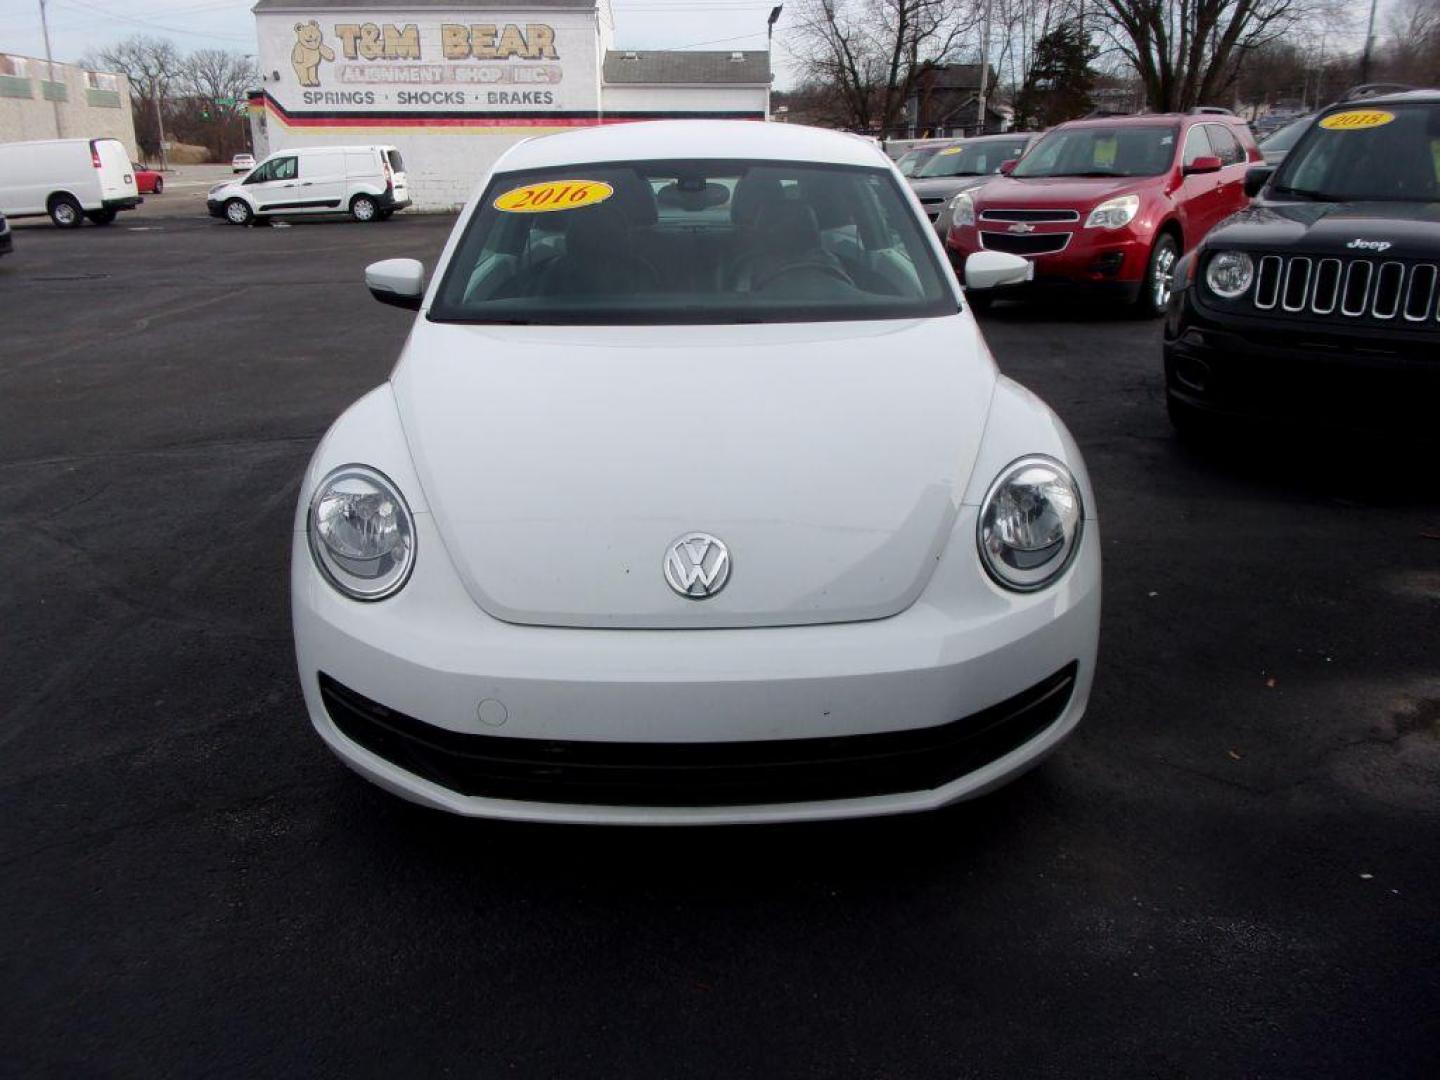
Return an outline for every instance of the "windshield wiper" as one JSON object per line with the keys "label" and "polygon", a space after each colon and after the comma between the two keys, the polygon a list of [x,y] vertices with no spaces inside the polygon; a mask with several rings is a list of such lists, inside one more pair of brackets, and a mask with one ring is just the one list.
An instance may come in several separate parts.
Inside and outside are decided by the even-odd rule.
{"label": "windshield wiper", "polygon": [[1323,193],[1319,192],[1282,186],[1275,186],[1272,190],[1276,193],[1302,199],[1331,202],[1340,201]]}

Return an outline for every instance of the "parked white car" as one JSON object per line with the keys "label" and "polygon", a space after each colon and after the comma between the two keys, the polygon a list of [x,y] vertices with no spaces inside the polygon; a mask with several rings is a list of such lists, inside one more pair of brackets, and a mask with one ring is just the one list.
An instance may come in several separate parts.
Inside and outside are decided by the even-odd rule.
{"label": "parked white car", "polygon": [[[391,379],[345,411],[319,444],[302,484],[292,547],[293,618],[300,678],[312,725],[347,765],[403,798],[465,815],[566,822],[685,823],[791,821],[922,810],[981,794],[1035,764],[1072,730],[1086,707],[1095,664],[1100,610],[1100,541],[1086,468],[1064,424],[1034,396],[998,373],[932,229],[882,151],[850,136],[797,126],[673,120],[593,129],[520,143],[502,157],[460,216],[427,288],[421,263],[398,258],[371,265],[365,278],[379,300],[420,311]],[[1021,281],[1030,270],[1023,258],[986,251],[965,268],[974,285]]]}
{"label": "parked white car", "polygon": [[0,212],[11,218],[48,215],[57,227],[76,228],[87,219],[98,226],[111,224],[119,211],[136,208],[141,202],[128,153],[122,143],[112,138],[94,139],[66,139],[8,143],[0,143]]}
{"label": "parked white car", "polygon": [[211,216],[222,217],[237,225],[247,225],[258,216],[330,213],[348,214],[362,222],[384,220],[410,204],[403,158],[394,146],[297,147],[272,154],[240,180],[224,182],[210,189],[206,204]]}
{"label": "parked white car", "polygon": [[256,160],[252,154],[248,153],[239,153],[232,156],[232,172],[236,173],[247,172],[254,168],[256,164]]}

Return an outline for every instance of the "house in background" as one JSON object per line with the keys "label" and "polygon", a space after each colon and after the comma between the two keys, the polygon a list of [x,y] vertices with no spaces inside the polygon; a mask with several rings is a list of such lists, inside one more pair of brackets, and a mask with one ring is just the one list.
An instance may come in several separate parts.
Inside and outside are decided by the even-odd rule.
{"label": "house in background", "polygon": [[[921,72],[905,104],[909,137],[934,137],[982,134],[978,114],[981,66],[977,64],[945,64],[930,66]],[[987,97],[983,134],[1007,131],[1011,112],[997,101],[997,77],[994,67],[989,65],[986,83]]]}

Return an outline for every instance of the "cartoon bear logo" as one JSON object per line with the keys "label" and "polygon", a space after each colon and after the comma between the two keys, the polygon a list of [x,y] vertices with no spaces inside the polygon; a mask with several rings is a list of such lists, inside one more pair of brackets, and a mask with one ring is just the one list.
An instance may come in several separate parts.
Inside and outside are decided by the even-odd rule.
{"label": "cartoon bear logo", "polygon": [[321,59],[332,62],[336,59],[333,50],[324,44],[323,33],[317,21],[312,19],[307,23],[295,23],[297,40],[292,51],[292,64],[302,87],[316,87],[320,85],[319,68]]}

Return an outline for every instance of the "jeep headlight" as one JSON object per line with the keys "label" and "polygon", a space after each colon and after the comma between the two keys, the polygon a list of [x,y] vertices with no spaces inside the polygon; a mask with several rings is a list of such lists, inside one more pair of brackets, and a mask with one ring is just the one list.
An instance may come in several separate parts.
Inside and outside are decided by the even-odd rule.
{"label": "jeep headlight", "polygon": [[968,192],[961,192],[955,196],[948,206],[952,216],[952,225],[958,226],[965,225],[973,225],[975,221],[974,207],[973,200]]}
{"label": "jeep headlight", "polygon": [[977,534],[979,551],[986,570],[999,585],[1015,591],[1028,592],[1040,589],[1057,579],[1069,565],[1078,549],[1083,522],[1083,507],[1079,487],[1069,469],[1052,458],[1036,455],[1019,459],[1007,466],[986,494],[978,517]]}
{"label": "jeep headlight", "polygon": [[414,565],[416,542],[413,518],[402,495],[391,481],[376,470],[352,463],[333,470],[318,485],[310,503],[307,528],[311,553],[319,570],[340,593],[357,600],[378,600],[392,595],[404,586]]}
{"label": "jeep headlight", "polygon": [[1096,206],[1090,213],[1085,223],[1085,227],[1112,229],[1120,228],[1130,223],[1139,211],[1139,195],[1131,194],[1110,199]]}
{"label": "jeep headlight", "polygon": [[1254,264],[1250,255],[1236,251],[1221,251],[1214,255],[1208,263],[1205,278],[1208,288],[1216,295],[1224,299],[1235,299],[1243,295],[1250,287],[1254,278]]}

